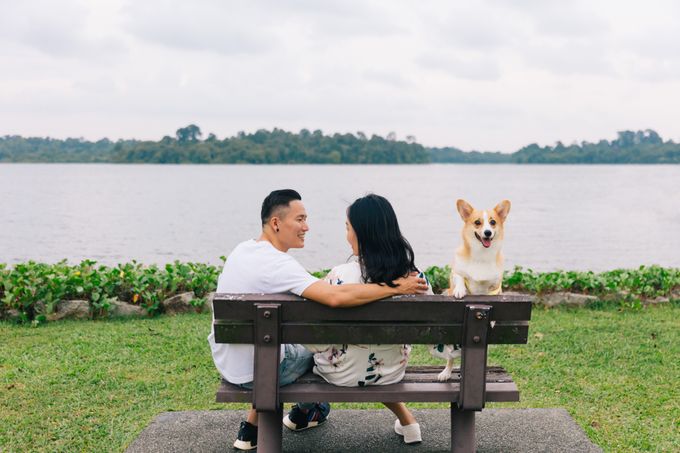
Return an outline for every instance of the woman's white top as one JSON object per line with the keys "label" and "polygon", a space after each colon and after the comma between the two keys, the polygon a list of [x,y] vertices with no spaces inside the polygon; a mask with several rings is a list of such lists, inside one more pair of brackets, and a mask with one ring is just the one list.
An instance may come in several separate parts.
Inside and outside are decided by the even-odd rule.
{"label": "woman's white top", "polygon": [[[404,376],[412,346],[405,344],[391,345],[349,344],[333,344],[329,345],[303,345],[314,353],[315,364],[313,372],[322,377],[329,383],[339,386],[360,386],[390,384],[401,381]],[[355,283],[363,283],[359,262],[355,261],[334,267],[324,279],[332,285]]]}

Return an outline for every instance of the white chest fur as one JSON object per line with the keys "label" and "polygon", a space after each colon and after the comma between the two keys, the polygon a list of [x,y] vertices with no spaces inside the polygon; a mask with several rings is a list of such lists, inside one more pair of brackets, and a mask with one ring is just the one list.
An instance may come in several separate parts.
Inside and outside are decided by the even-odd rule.
{"label": "white chest fur", "polygon": [[488,257],[483,257],[476,259],[470,258],[464,259],[457,254],[453,272],[467,280],[469,292],[472,294],[488,294],[499,286],[503,277],[502,259],[498,264],[495,254]]}

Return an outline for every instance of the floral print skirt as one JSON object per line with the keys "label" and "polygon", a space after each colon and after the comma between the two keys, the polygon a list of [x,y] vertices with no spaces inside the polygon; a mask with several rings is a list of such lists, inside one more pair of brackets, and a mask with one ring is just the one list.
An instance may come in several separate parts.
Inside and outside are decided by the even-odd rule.
{"label": "floral print skirt", "polygon": [[314,357],[315,365],[312,371],[332,384],[339,386],[350,386],[348,387],[375,385],[384,385],[398,382],[403,379],[411,350],[411,346],[406,344],[396,345],[377,345],[340,344],[336,345],[305,345],[310,351],[315,352]]}

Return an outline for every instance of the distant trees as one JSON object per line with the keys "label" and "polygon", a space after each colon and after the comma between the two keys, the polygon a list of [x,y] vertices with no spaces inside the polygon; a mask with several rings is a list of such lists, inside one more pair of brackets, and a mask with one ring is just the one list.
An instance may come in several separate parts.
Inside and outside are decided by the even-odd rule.
{"label": "distant trees", "polygon": [[466,152],[454,147],[446,147],[444,148],[433,148],[429,149],[431,162],[436,163],[475,163],[479,164],[484,163],[512,163],[512,154],[496,152],[480,152],[476,151]]}
{"label": "distant trees", "polygon": [[49,138],[27,137],[5,135],[7,136],[0,137],[0,162],[61,162],[65,163],[86,162],[109,162],[114,148],[117,144],[124,145],[130,141],[120,141],[115,143],[105,138],[94,142],[86,141],[81,138],[70,138],[63,140]]}
{"label": "distant trees", "polygon": [[202,163],[253,163],[257,164],[282,163],[342,164],[389,163],[515,163],[519,164],[618,163],[680,163],[680,145],[670,141],[664,141],[654,130],[620,131],[614,141],[601,140],[596,143],[583,142],[569,145],[559,142],[552,146],[527,145],[514,153],[463,151],[454,147],[426,148],[416,142],[414,136],[407,136],[405,141],[397,140],[396,134],[392,132],[385,138],[375,135],[369,137],[362,132],[326,135],[320,130],[309,131],[303,128],[298,134],[278,129],[269,130],[261,129],[252,133],[238,132],[236,136],[220,140],[215,134],[209,133],[206,140],[201,140],[203,134],[198,126],[191,124],[177,130],[174,137],[165,136],[159,141],[120,140],[115,142],[105,139],[94,142],[86,141],[80,138],[58,139],[11,136],[0,137],[0,162],[104,162],[127,163]]}
{"label": "distant trees", "polygon": [[181,143],[194,143],[198,141],[202,135],[202,133],[199,127],[191,123],[189,126],[182,128],[178,129],[176,132],[177,141]]}
{"label": "distant trees", "polygon": [[575,144],[564,146],[559,143],[554,147],[540,147],[535,144],[525,147],[512,154],[512,162],[517,163],[543,163],[550,164],[559,163],[612,164],[627,164],[680,163],[680,146],[670,141],[664,142],[657,132],[648,129],[643,131],[620,131],[617,135],[617,139],[612,141],[602,140],[596,143],[583,142],[579,145]]}
{"label": "distant trees", "polygon": [[324,135],[321,130],[310,131],[305,129],[296,134],[279,129],[269,130],[261,129],[251,133],[239,132],[235,137],[219,140],[213,133],[204,141],[200,140],[201,135],[199,127],[191,125],[177,130],[177,140],[168,140],[164,139],[159,142],[137,142],[117,148],[111,155],[112,162],[187,163],[254,163],[258,164],[279,163],[423,163],[429,162],[429,154],[421,144],[397,141],[395,136],[384,138],[374,135],[369,139],[363,134],[344,134]]}
{"label": "distant trees", "polygon": [[650,129],[646,129],[648,130],[635,132],[631,131],[622,131],[618,132],[618,139],[611,143],[621,147],[631,147],[631,146],[647,144],[652,145],[656,145],[663,144],[663,141],[657,132]]}

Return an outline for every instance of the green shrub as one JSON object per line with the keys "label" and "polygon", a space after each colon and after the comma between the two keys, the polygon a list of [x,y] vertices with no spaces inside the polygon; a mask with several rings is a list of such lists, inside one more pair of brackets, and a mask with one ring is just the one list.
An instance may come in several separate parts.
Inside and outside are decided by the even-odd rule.
{"label": "green shrub", "polygon": [[87,300],[90,304],[90,310],[93,317],[102,316],[108,312],[111,301],[117,299],[143,307],[151,316],[160,312],[161,303],[164,299],[176,294],[189,291],[194,292],[197,299],[194,304],[204,304],[206,294],[215,290],[218,275],[220,271],[218,267],[201,263],[181,263],[177,261],[160,268],[156,265],[144,266],[134,261],[112,267],[101,265],[97,266],[95,261],[85,260],[76,265],[70,265],[64,260],[52,265],[30,261],[26,263],[17,264],[12,268],[0,263],[0,311],[18,310],[22,321],[42,320],[48,314],[54,312],[57,303],[62,300]]}
{"label": "green shrub", "polygon": [[440,294],[446,289],[451,285],[449,285],[451,269],[449,265],[442,267],[432,266],[428,267],[424,272],[429,282],[432,287],[435,294]]}
{"label": "green shrub", "polygon": [[[58,302],[64,300],[87,300],[90,305],[90,313],[92,317],[106,316],[112,301],[116,299],[141,306],[152,316],[162,312],[161,304],[164,299],[183,292],[194,292],[196,299],[191,303],[199,307],[206,302],[206,295],[215,290],[221,267],[202,263],[181,263],[177,261],[160,267],[156,265],[145,266],[134,261],[114,266],[97,265],[96,261],[86,260],[71,266],[66,260],[53,264],[38,263],[31,261],[10,266],[0,263],[0,316],[9,310],[19,311],[20,321],[38,323],[43,322],[48,314],[54,311]],[[619,269],[600,273],[571,271],[539,272],[519,267],[505,273],[503,289],[540,294],[561,291],[575,292],[603,296],[613,296],[622,303],[632,306],[641,306],[641,300],[672,295],[674,290],[680,288],[680,269],[655,266],[642,266],[637,269]],[[435,293],[440,293],[449,286],[450,267],[431,266],[424,271]],[[311,273],[321,279],[328,273],[327,269]]]}
{"label": "green shrub", "polygon": [[524,269],[518,266],[514,270],[505,273],[504,288],[540,294],[561,291],[565,291],[596,295],[612,294],[621,296],[632,295],[647,298],[653,298],[659,296],[668,296],[674,288],[680,287],[680,269],[674,268],[666,268],[655,266],[641,266],[637,269],[619,269],[600,273],[571,271],[535,272],[531,269]]}
{"label": "green shrub", "polygon": [[317,278],[322,279],[330,272],[330,269],[322,269],[324,270],[310,272],[311,274],[312,275]]}

